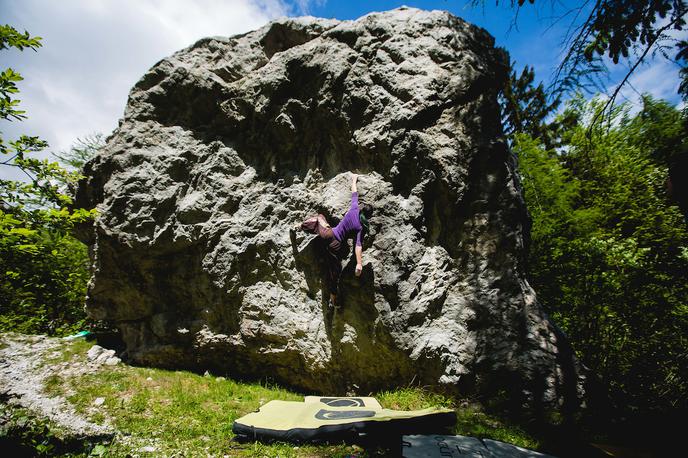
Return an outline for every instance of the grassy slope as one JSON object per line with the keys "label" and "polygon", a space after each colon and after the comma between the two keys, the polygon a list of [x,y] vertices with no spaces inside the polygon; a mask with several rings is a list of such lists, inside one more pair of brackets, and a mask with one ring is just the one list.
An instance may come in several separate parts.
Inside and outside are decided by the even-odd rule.
{"label": "grassy slope", "polygon": [[[304,396],[275,386],[237,382],[219,377],[203,376],[188,372],[135,367],[120,365],[113,367],[103,367],[95,374],[68,379],[54,375],[47,381],[46,392],[65,395],[82,412],[95,421],[109,420],[121,433],[107,448],[106,456],[123,456],[129,453],[140,453],[146,447],[155,447],[155,456],[179,454],[186,456],[334,457],[375,455],[385,450],[364,450],[354,445],[320,446],[296,446],[289,444],[236,444],[231,441],[233,421],[272,399],[301,401]],[[516,427],[510,426],[483,413],[476,407],[462,402],[463,407],[457,408],[458,421],[455,433],[480,437],[487,437],[534,449],[538,448],[539,442]],[[416,387],[373,394],[386,409],[412,410],[435,406],[455,407],[452,400]],[[86,361],[86,352],[93,343],[78,341],[65,344],[63,354],[46,363],[52,364],[67,361]],[[104,398],[104,403],[97,407],[94,403],[97,398]]]}

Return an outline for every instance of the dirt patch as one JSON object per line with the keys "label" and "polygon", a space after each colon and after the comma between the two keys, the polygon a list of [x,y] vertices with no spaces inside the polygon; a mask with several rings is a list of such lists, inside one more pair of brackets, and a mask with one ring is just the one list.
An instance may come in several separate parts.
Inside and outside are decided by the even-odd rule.
{"label": "dirt patch", "polygon": [[70,376],[91,373],[98,369],[98,364],[73,358],[67,362],[52,362],[65,346],[65,340],[43,336],[32,336],[10,333],[5,333],[0,336],[0,394],[7,404],[23,407],[41,417],[49,419],[66,436],[97,438],[113,437],[115,429],[106,422],[99,424],[94,423],[81,416],[64,397],[53,393],[47,394],[46,383],[51,376]]}

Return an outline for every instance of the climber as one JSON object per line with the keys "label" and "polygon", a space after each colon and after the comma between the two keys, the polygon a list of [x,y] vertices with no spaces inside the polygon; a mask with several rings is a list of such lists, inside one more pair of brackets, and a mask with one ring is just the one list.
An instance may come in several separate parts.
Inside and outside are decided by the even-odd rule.
{"label": "climber", "polygon": [[324,215],[320,214],[311,217],[302,223],[295,226],[293,230],[301,230],[316,234],[326,243],[324,256],[327,264],[327,284],[330,295],[330,305],[338,309],[337,302],[338,283],[342,268],[341,261],[345,258],[348,251],[348,238],[353,238],[355,243],[355,252],[356,262],[355,275],[360,277],[362,270],[362,242],[364,234],[368,232],[369,228],[368,218],[370,218],[372,210],[369,206],[358,203],[357,174],[352,174],[351,192],[352,192],[350,208],[336,227],[331,228]]}

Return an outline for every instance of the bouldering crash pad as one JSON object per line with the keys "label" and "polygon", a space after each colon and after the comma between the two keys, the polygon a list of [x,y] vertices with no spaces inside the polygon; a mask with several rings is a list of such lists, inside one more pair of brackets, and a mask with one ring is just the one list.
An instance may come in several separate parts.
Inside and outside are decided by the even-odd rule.
{"label": "bouldering crash pad", "polygon": [[[365,400],[371,398],[323,398],[331,403],[316,402],[312,399],[308,402],[278,401],[270,401],[258,410],[234,421],[233,431],[239,441],[261,440],[265,441],[316,442],[337,442],[356,439],[361,436],[376,437],[383,439],[413,433],[441,433],[454,426],[456,419],[455,411],[449,409],[435,408],[413,411],[398,411],[381,408],[373,403],[365,404]],[[365,406],[338,406],[334,399],[343,402],[347,399],[361,401]]]}
{"label": "bouldering crash pad", "polygon": [[408,435],[402,437],[402,458],[474,458],[555,458],[555,457],[519,447],[511,444],[487,439],[480,439],[458,435],[454,436],[438,435]]}

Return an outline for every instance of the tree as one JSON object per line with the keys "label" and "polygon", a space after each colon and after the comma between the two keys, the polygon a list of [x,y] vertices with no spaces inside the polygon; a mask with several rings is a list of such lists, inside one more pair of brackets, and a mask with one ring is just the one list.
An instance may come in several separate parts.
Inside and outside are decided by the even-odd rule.
{"label": "tree", "polygon": [[[0,180],[0,204],[4,212],[12,214],[21,221],[48,224],[55,228],[68,229],[73,223],[83,221],[91,217],[91,213],[82,209],[68,211],[64,208],[73,202],[70,197],[59,190],[61,185],[75,182],[80,178],[78,173],[65,171],[58,163],[35,158],[30,155],[45,149],[49,144],[35,136],[22,135],[18,140],[7,142],[0,135],[0,152],[5,159],[0,164],[5,167],[13,167],[21,171],[29,181]],[[15,84],[23,79],[20,74],[8,67],[0,75],[0,119],[7,121],[19,121],[26,118],[25,112],[18,109],[19,101],[12,98],[19,90]],[[20,33],[8,25],[0,26],[0,50],[12,47],[20,50],[29,49],[37,50],[41,45],[41,37],[31,37],[28,32]]]}
{"label": "tree", "polygon": [[538,86],[534,85],[535,74],[532,67],[525,66],[519,77],[512,62],[509,78],[500,95],[502,120],[505,134],[510,137],[517,133],[526,133],[533,138],[541,139],[546,145],[551,146],[550,132],[551,128],[546,121],[547,117],[554,113],[560,104],[560,100],[556,98],[552,102],[548,102],[548,96],[541,82]]}
{"label": "tree", "polygon": [[560,133],[567,128],[575,125],[579,122],[573,111],[568,110],[558,116],[553,117],[560,105],[560,98],[556,97],[552,100],[542,83],[535,86],[535,73],[532,67],[525,66],[519,77],[512,64],[509,78],[499,96],[501,115],[505,135],[513,142],[517,134],[526,134],[530,137],[541,142],[547,150],[561,146]]}
{"label": "tree", "polygon": [[52,154],[64,164],[78,171],[82,169],[85,163],[93,157],[105,144],[105,136],[100,133],[93,133],[81,138],[77,138],[75,142],[69,150],[58,153],[54,153]]}
{"label": "tree", "polygon": [[[17,120],[25,119],[25,112],[17,109],[20,100],[12,100],[11,95],[18,93],[17,82],[23,79],[19,74],[8,68],[3,71],[0,75],[0,118],[9,120],[13,118]],[[0,50],[11,48],[22,50],[26,48],[33,49],[35,52],[41,45],[41,37],[32,37],[25,31],[23,35],[7,24],[0,26]]]}
{"label": "tree", "polygon": [[678,93],[682,95],[684,102],[688,102],[688,41],[682,39],[677,45],[678,53],[677,51],[676,60],[680,65],[679,76],[681,80]]}
{"label": "tree", "polygon": [[[0,329],[14,329],[30,332],[62,333],[82,324],[84,317],[82,308],[88,274],[88,259],[85,247],[70,236],[69,232],[73,225],[91,219],[95,211],[86,209],[69,209],[73,199],[63,190],[80,178],[79,172],[68,172],[57,163],[38,159],[31,155],[48,147],[46,142],[35,136],[22,136],[17,140],[6,143],[0,135],[0,149],[3,159],[0,166],[19,170],[29,181],[0,179]],[[7,121],[20,121],[26,118],[26,113],[18,108],[19,101],[12,98],[19,92],[16,83],[22,80],[21,75],[9,68],[0,73],[0,119]],[[31,37],[28,32],[20,33],[8,25],[0,26],[0,50],[9,48],[37,50],[41,45],[41,37]]]}
{"label": "tree", "polygon": [[[629,69],[596,116],[598,118],[612,107],[619,92],[636,69],[650,56],[658,53],[670,59],[667,50],[674,47],[678,53],[676,60],[685,62],[688,54],[685,42],[676,40],[670,33],[685,30],[688,5],[684,0],[595,0],[584,0],[561,15],[557,20],[572,18],[563,41],[565,53],[559,65],[552,85],[555,96],[563,92],[575,92],[581,89],[604,90],[602,76],[607,73],[607,66],[602,57],[607,56],[615,65],[624,59]],[[680,72],[684,82],[680,90],[685,98],[688,87],[685,82],[686,74],[685,64]],[[519,9],[525,4],[526,0],[510,0],[511,6]],[[481,4],[484,0],[473,0],[473,4]],[[528,0],[531,5],[536,0]]]}
{"label": "tree", "polygon": [[524,134],[516,135],[513,147],[519,158],[527,205],[533,220],[528,267],[530,280],[546,310],[568,335],[581,361],[608,386],[616,417],[658,414],[659,418],[688,408],[688,365],[686,359],[688,327],[688,285],[684,279],[688,268],[688,231],[678,208],[668,198],[665,185],[668,172],[666,155],[682,138],[683,119],[680,112],[665,102],[644,97],[644,109],[633,115],[627,105],[614,105],[610,124],[590,126],[595,114],[604,108],[605,102],[597,99],[587,102],[578,96],[565,109],[582,122],[561,132],[566,147],[557,152],[549,151],[539,142]]}

